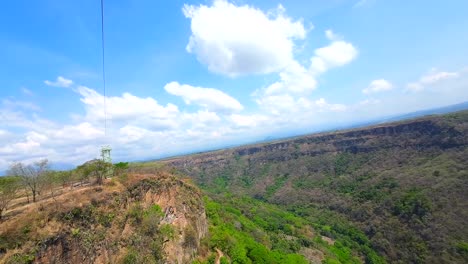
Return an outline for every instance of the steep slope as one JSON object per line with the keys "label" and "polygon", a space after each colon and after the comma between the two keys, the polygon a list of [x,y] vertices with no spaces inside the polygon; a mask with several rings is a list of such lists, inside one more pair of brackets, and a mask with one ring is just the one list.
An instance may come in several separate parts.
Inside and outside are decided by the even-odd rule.
{"label": "steep slope", "polygon": [[91,186],[66,193],[53,200],[39,202],[19,212],[0,224],[0,263],[168,263],[188,263],[197,255],[200,248],[200,241],[207,235],[208,227],[202,196],[197,188],[165,172],[159,172],[151,174],[130,176],[126,179],[111,179],[102,186]]}
{"label": "steep slope", "polygon": [[333,236],[346,235],[364,246],[366,238],[360,238],[348,232],[352,226],[358,227],[370,239],[371,245],[391,263],[463,263],[468,261],[467,241],[468,237],[468,158],[468,111],[440,116],[433,116],[407,121],[380,125],[367,128],[312,135],[285,140],[175,158],[164,161],[194,178],[206,190],[213,194],[229,191],[237,195],[249,195],[254,198],[276,204],[329,228],[321,231]]}

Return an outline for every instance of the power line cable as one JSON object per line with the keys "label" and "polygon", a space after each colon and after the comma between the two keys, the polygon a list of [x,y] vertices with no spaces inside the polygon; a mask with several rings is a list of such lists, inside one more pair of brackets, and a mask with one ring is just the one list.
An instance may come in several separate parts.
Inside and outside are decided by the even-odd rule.
{"label": "power line cable", "polygon": [[104,105],[104,123],[105,137],[107,137],[107,119],[106,98],[106,92],[105,63],[105,48],[104,27],[104,0],[101,0],[101,34],[102,54],[102,73],[103,85]]}

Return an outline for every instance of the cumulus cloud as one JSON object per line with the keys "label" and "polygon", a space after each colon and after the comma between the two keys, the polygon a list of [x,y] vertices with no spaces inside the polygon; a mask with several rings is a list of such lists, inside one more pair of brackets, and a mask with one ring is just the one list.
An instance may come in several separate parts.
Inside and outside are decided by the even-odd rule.
{"label": "cumulus cloud", "polygon": [[419,80],[415,82],[408,83],[407,86],[407,90],[414,92],[422,91],[423,90],[428,86],[438,83],[445,80],[452,79],[459,77],[460,73],[461,72],[453,72],[439,71],[436,69],[432,69],[430,72],[425,75],[421,76]]}
{"label": "cumulus cloud", "polygon": [[[325,35],[331,42],[329,45],[315,50],[315,54],[311,59],[311,63],[308,70],[298,62],[294,60],[285,67],[279,74],[279,80],[266,87],[262,92],[267,96],[275,94],[302,94],[307,93],[313,90],[317,87],[317,76],[324,73],[331,68],[342,66],[347,64],[356,58],[358,53],[356,48],[350,43],[341,40],[342,37],[337,35],[331,30],[326,30]],[[257,90],[256,95],[262,94]]]}
{"label": "cumulus cloud", "polygon": [[323,73],[332,68],[343,66],[349,63],[356,58],[358,54],[358,50],[350,43],[342,40],[333,40],[335,37],[330,35],[334,33],[325,33],[329,38],[332,37],[332,41],[329,45],[315,50],[315,54],[311,59],[311,63],[310,70],[312,74],[319,74]]}
{"label": "cumulus cloud", "polygon": [[210,88],[195,87],[193,86],[184,84],[182,85],[177,82],[172,82],[167,84],[164,88],[170,94],[178,96],[182,98],[186,104],[195,104],[201,106],[206,109],[211,111],[220,112],[228,112],[239,111],[243,109],[243,107],[236,99],[221,91],[216,89]]}
{"label": "cumulus cloud", "polygon": [[73,81],[65,78],[61,76],[58,76],[56,80],[57,81],[53,81],[45,80],[44,83],[49,86],[58,87],[67,88],[73,85]]}
{"label": "cumulus cloud", "polygon": [[151,132],[146,129],[129,125],[127,125],[119,129],[120,136],[120,140],[119,141],[123,143],[128,143],[140,140],[141,139],[146,135],[150,133]]}
{"label": "cumulus cloud", "polygon": [[[171,120],[179,113],[178,107],[175,105],[170,103],[165,106],[161,105],[154,99],[150,97],[143,98],[135,96],[129,93],[125,93],[121,96],[106,97],[106,110],[108,118],[115,122],[129,122],[127,123],[142,121],[147,122],[156,126],[161,125],[164,127],[175,121]],[[95,121],[104,121],[104,96],[94,90],[84,86],[78,86],[77,91],[81,96],[80,100],[84,104],[87,119]]]}
{"label": "cumulus cloud", "polygon": [[84,122],[76,125],[66,125],[62,128],[58,130],[51,133],[56,139],[65,140],[73,140],[80,137],[80,140],[89,140],[98,139],[104,136],[104,132],[102,128],[100,129],[88,122]]}
{"label": "cumulus cloud", "polygon": [[44,156],[53,151],[41,148],[41,144],[42,144],[48,140],[48,137],[43,134],[39,133],[35,131],[29,131],[21,137],[16,139],[11,140],[7,143],[0,147],[0,156],[5,157],[11,161],[21,156],[24,160],[24,157],[39,156]]}
{"label": "cumulus cloud", "polygon": [[324,47],[315,50],[315,54],[311,59],[311,63],[308,69],[296,61],[289,64],[279,75],[279,80],[267,86],[266,88],[258,90],[254,93],[256,103],[262,110],[274,116],[282,116],[283,122],[310,122],[306,119],[315,113],[332,112],[342,112],[347,110],[346,106],[341,104],[329,103],[323,98],[312,100],[309,93],[317,87],[317,77],[332,68],[346,65],[356,58],[357,54],[357,49],[350,43],[343,41],[341,36],[339,36],[330,30],[326,30],[325,35],[330,41],[330,44]]}
{"label": "cumulus cloud", "polygon": [[388,81],[384,79],[376,79],[378,80],[373,80],[369,85],[369,86],[361,91],[365,94],[367,94],[376,93],[386,91],[393,89],[393,85]]}
{"label": "cumulus cloud", "polygon": [[187,51],[196,55],[199,61],[207,66],[210,71],[230,76],[250,74],[264,74],[278,71],[290,64],[293,59],[294,39],[305,39],[306,31],[302,21],[294,21],[284,14],[284,8],[280,6],[273,12],[268,14],[257,8],[247,5],[237,6],[224,0],[215,0],[211,6],[201,5],[197,6],[191,5],[184,5],[183,12],[186,17],[191,19],[191,29],[192,33],[187,47]]}
{"label": "cumulus cloud", "polygon": [[265,90],[265,94],[269,95],[287,92],[296,93],[304,93],[312,90],[316,88],[317,82],[313,76],[302,66],[298,62],[293,62],[282,72],[280,74],[280,80],[268,86]]}

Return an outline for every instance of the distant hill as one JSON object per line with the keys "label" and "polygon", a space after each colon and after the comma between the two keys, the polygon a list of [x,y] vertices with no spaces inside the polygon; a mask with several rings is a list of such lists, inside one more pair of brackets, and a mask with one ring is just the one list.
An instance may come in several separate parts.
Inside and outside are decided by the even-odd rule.
{"label": "distant hill", "polygon": [[[316,224],[321,234],[331,237],[359,251],[368,263],[378,263],[367,250],[374,249],[390,263],[468,263],[468,110],[455,113],[430,116],[415,119],[327,133],[321,133],[193,155],[172,158],[165,161],[185,174],[189,175],[213,197],[222,200],[224,193],[231,193],[236,196],[249,196],[259,201],[277,205]],[[404,117],[408,118],[419,114],[438,113],[465,108],[466,104],[416,113]]]}
{"label": "distant hill", "polygon": [[387,122],[403,120],[420,117],[430,115],[437,115],[444,114],[461,111],[466,110],[468,110],[468,102],[463,102],[463,103],[447,106],[436,108],[432,108],[430,109],[413,112],[401,115],[391,116],[393,117],[382,118],[384,119],[380,122]]}

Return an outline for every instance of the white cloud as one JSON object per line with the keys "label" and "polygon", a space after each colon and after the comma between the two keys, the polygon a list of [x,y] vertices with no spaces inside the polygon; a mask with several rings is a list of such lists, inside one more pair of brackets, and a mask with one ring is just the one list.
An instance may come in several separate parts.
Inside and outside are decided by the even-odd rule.
{"label": "white cloud", "polygon": [[419,80],[415,82],[409,83],[407,85],[407,90],[414,92],[422,91],[423,90],[428,86],[430,86],[443,81],[446,80],[457,78],[461,75],[459,74],[464,71],[463,69],[459,72],[451,72],[439,71],[436,69],[432,69],[428,74],[421,76]]}
{"label": "white cloud", "polygon": [[[156,100],[150,97],[142,98],[133,95],[129,93],[125,93],[119,97],[115,96],[106,98],[106,110],[108,119],[112,120],[112,122],[129,122],[133,123],[140,122],[147,122],[152,125],[165,127],[174,122],[173,118],[175,118],[179,112],[178,107],[175,105],[170,103],[165,106],[160,105]],[[82,96],[80,100],[84,103],[86,114],[86,118],[89,120],[102,122],[104,119],[104,99],[103,95],[87,87],[81,86],[77,88],[77,92]]]}
{"label": "white cloud", "polygon": [[40,148],[41,146],[48,138],[44,135],[34,131],[29,131],[31,132],[26,133],[23,139],[17,140],[6,144],[2,147],[0,147],[0,155],[9,156],[14,156],[14,157],[22,155],[22,156],[37,155],[45,152]]}
{"label": "white cloud", "polygon": [[329,45],[315,50],[315,56],[311,58],[311,63],[310,70],[312,74],[319,74],[323,73],[332,68],[336,67],[343,66],[349,63],[357,57],[358,53],[357,49],[350,43],[345,41],[339,40],[334,40]]}
{"label": "white cloud", "polygon": [[249,74],[262,74],[280,71],[293,61],[294,39],[305,39],[306,31],[301,21],[294,21],[285,15],[283,6],[279,6],[275,12],[267,14],[260,10],[248,5],[237,6],[224,0],[215,0],[212,6],[200,5],[201,6],[185,5],[183,9],[184,15],[191,20],[192,35],[187,46],[187,51],[195,54],[200,62],[208,66],[210,71],[230,76]]}
{"label": "white cloud", "polygon": [[434,72],[430,74],[422,77],[421,78],[420,82],[424,84],[430,84],[438,82],[445,79],[455,78],[458,77],[459,74],[456,72]]}
{"label": "white cloud", "polygon": [[220,112],[228,112],[239,111],[243,109],[243,107],[237,100],[223,92],[219,90],[211,88],[194,87],[189,85],[182,85],[176,82],[172,82],[167,84],[164,88],[170,94],[182,97],[182,98],[186,104],[195,104],[201,106],[206,109],[211,111]]}
{"label": "white cloud", "polygon": [[221,121],[221,119],[218,114],[214,112],[210,112],[206,110],[202,110],[204,111],[199,111],[195,113],[186,113],[182,116],[186,119],[194,126],[204,126],[208,124],[212,124]]}
{"label": "white cloud", "polygon": [[119,141],[123,143],[128,143],[132,142],[137,141],[143,138],[145,135],[150,133],[151,132],[147,130],[139,127],[127,125],[119,129],[119,132],[121,136]]}
{"label": "white cloud", "polygon": [[315,50],[315,55],[311,59],[311,64],[308,70],[295,61],[287,66],[280,74],[280,79],[272,84],[263,89],[257,91],[253,94],[256,98],[256,102],[259,107],[268,113],[275,116],[284,116],[285,122],[296,120],[306,121],[306,116],[319,112],[340,112],[348,110],[345,105],[328,103],[323,97],[314,101],[309,98],[310,92],[317,87],[317,76],[324,73],[331,68],[346,65],[356,58],[357,54],[357,49],[350,43],[340,40],[342,37],[337,35],[330,30],[325,31],[326,36],[331,42],[329,45]]}
{"label": "white cloud", "polygon": [[341,112],[347,109],[345,105],[341,104],[332,104],[327,102],[324,98],[320,98],[316,100],[312,100],[305,97],[296,98],[290,95],[285,94],[281,95],[277,95],[267,96],[261,98],[256,101],[259,106],[267,112],[273,115],[277,116],[281,116],[286,120],[295,118],[299,116],[306,116],[316,112]]}
{"label": "white cloud", "polygon": [[88,140],[98,139],[104,135],[103,129],[99,129],[95,127],[95,126],[88,122],[84,122],[76,125],[66,125],[59,130],[55,131],[51,133],[54,138],[62,140],[73,140],[78,138],[83,141]]}
{"label": "white cloud", "polygon": [[58,87],[66,88],[70,87],[73,83],[73,81],[65,78],[61,76],[58,76],[55,82],[54,81],[50,81],[48,80],[44,81],[45,84],[49,86]]}
{"label": "white cloud", "polygon": [[271,119],[267,116],[258,114],[247,115],[233,114],[230,116],[230,120],[236,125],[234,126],[243,127],[250,127],[250,128],[259,126],[263,123],[267,122]]}
{"label": "white cloud", "polygon": [[328,39],[332,41],[336,41],[341,40],[342,37],[336,34],[330,29],[326,30],[325,32],[327,39]]}
{"label": "white cloud", "polygon": [[304,93],[312,90],[316,88],[317,82],[313,76],[302,66],[298,62],[293,62],[282,72],[280,74],[280,80],[268,86],[265,90],[265,94],[269,95],[287,92],[296,93]]}
{"label": "white cloud", "polygon": [[[286,93],[293,94],[303,94],[314,90],[317,86],[316,77],[321,74],[332,68],[346,65],[356,58],[358,53],[356,48],[350,43],[340,40],[342,37],[336,34],[331,30],[326,30],[325,35],[331,42],[329,45],[315,50],[315,55],[311,59],[311,63],[309,69],[307,69],[299,63],[294,60],[285,67],[280,73],[280,79],[263,89],[263,93],[268,96],[269,95]],[[256,95],[261,94],[257,90]]]}
{"label": "white cloud", "polygon": [[367,88],[366,88],[361,91],[365,94],[368,94],[381,92],[388,91],[392,89],[393,89],[393,85],[388,81],[384,79],[378,79],[372,81]]}
{"label": "white cloud", "polygon": [[332,112],[342,112],[347,110],[347,108],[345,105],[341,104],[332,104],[327,102],[324,98],[321,98],[313,102],[318,109],[319,112],[331,111]]}

